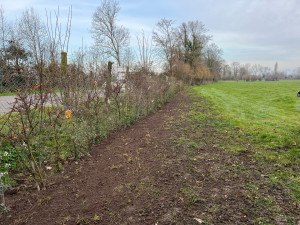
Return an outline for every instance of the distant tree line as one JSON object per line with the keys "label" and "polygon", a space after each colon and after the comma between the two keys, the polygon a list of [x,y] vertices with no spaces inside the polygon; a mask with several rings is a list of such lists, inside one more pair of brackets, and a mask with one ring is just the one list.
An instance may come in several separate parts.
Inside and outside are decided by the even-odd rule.
{"label": "distant tree line", "polygon": [[300,67],[298,67],[298,69],[297,67],[289,77],[291,79],[300,79]]}
{"label": "distant tree line", "polygon": [[204,24],[199,21],[182,22],[180,26],[175,26],[175,21],[163,18],[156,25],[151,37],[146,37],[143,31],[136,37],[138,46],[138,50],[129,47],[129,39],[130,35],[128,29],[116,23],[116,18],[120,8],[117,1],[113,1],[103,0],[93,15],[92,26],[92,32],[96,47],[100,50],[105,57],[110,57],[116,61],[118,66],[126,66],[147,72],[157,70],[160,66],[158,62],[163,60],[162,70],[162,74],[169,76],[175,77],[189,84],[200,84],[206,82],[217,81],[220,77],[221,68],[224,61],[222,58],[222,51],[217,45],[212,42],[212,37],[207,33],[208,31]]}
{"label": "distant tree line", "polygon": [[261,80],[270,81],[275,81],[289,79],[300,79],[300,68],[296,69],[293,73],[289,74],[285,73],[287,72],[278,71],[278,63],[276,62],[273,70],[269,67],[263,66],[259,64],[254,64],[252,65],[249,63],[242,64],[238,62],[233,62],[229,65],[230,64],[223,64],[222,66],[221,79],[224,80],[233,80],[237,81],[241,80],[248,81],[263,81]]}
{"label": "distant tree line", "polygon": [[164,57],[165,61],[164,71],[170,75],[182,80],[188,84],[200,84],[219,80],[223,62],[222,55],[222,51],[216,44],[212,42],[212,37],[207,33],[208,31],[204,24],[199,21],[192,21],[184,22],[176,28],[174,20],[161,19],[157,24],[155,29],[153,32],[153,39],[156,45],[161,51],[161,55]]}
{"label": "distant tree line", "polygon": [[[136,47],[130,46],[130,34],[127,28],[118,24],[117,19],[120,8],[118,1],[112,0],[103,0],[93,14],[91,28],[91,33],[95,43],[91,46],[80,46],[72,55],[68,55],[68,68],[80,75],[93,77],[97,73],[105,70],[108,61],[115,62],[114,66],[125,70],[128,66],[131,71],[142,71],[148,74],[174,77],[190,85],[196,85],[221,80],[242,80],[249,81],[262,80],[299,79],[300,75],[300,69],[289,75],[279,71],[277,62],[273,69],[257,64],[241,64],[237,61],[227,65],[222,56],[222,49],[215,44],[205,25],[199,20],[183,22],[178,25],[172,20],[164,18],[158,21],[151,35],[147,37],[143,31],[136,37]],[[72,11],[70,7],[66,28],[62,30],[59,20],[59,9],[52,14],[46,11],[46,20],[42,19],[33,9],[26,9],[14,23],[8,23],[5,18],[4,11],[0,9],[0,92],[7,91],[12,91],[25,85],[32,86],[38,84],[51,75],[51,80],[59,78],[59,72],[63,72],[60,63],[61,52],[68,52],[68,48],[71,28]]]}
{"label": "distant tree line", "polygon": [[[76,69],[87,76],[98,66],[98,70],[109,61],[115,62],[114,66],[124,68],[128,67],[132,70],[143,71],[153,75],[158,72],[163,76],[175,77],[189,84],[199,84],[220,80],[224,61],[222,57],[222,51],[216,44],[212,42],[212,38],[204,24],[199,21],[188,21],[176,26],[174,20],[162,19],[157,23],[151,36],[146,36],[142,30],[136,38],[137,47],[129,46],[130,34],[128,29],[118,24],[117,17],[120,10],[118,1],[103,0],[93,14],[91,28],[91,33],[95,43],[91,47],[84,46],[73,52],[72,56],[68,55],[68,68],[72,70]],[[59,20],[59,9],[52,14],[46,11],[46,20],[42,19],[33,9],[26,9],[14,23],[8,23],[4,15],[4,10],[0,9],[0,92],[7,91],[13,91],[26,85],[33,86],[41,82],[43,77],[55,71],[60,71],[60,52],[68,52],[68,47],[70,35],[72,12],[70,12],[66,28],[62,30]],[[26,84],[30,80],[31,84]]]}

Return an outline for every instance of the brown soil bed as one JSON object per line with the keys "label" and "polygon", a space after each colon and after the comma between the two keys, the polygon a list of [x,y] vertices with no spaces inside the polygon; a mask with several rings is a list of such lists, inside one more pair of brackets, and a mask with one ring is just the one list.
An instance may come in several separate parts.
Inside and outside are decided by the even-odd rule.
{"label": "brown soil bed", "polygon": [[[293,205],[290,199],[285,196],[282,187],[272,187],[265,184],[264,167],[260,167],[247,150],[239,154],[229,154],[219,146],[233,137],[225,134],[221,136],[216,127],[212,127],[207,120],[196,122],[190,119],[194,101],[185,90],[177,95],[159,111],[150,115],[128,128],[117,132],[101,144],[91,149],[91,156],[87,156],[76,162],[69,162],[62,173],[53,174],[48,178],[46,190],[39,191],[33,190],[20,191],[17,193],[7,194],[6,199],[10,212],[5,215],[0,215],[0,224],[134,224],[268,224],[286,224],[298,217],[297,210]],[[197,110],[209,113],[210,105],[203,99],[197,98]],[[269,196],[274,201],[265,203]],[[241,142],[246,150],[249,146],[245,143]],[[212,121],[215,115],[211,115]]]}

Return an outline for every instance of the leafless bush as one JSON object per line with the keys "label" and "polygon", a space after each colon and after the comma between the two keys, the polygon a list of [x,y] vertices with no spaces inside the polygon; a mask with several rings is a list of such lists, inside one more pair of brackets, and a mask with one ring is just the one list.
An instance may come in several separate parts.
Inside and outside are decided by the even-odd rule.
{"label": "leafless bush", "polygon": [[261,77],[260,77],[256,75],[244,75],[243,77],[242,75],[242,80],[249,81],[254,81],[261,80]]}
{"label": "leafless bush", "polygon": [[[5,41],[1,47],[1,62],[5,71],[1,73],[1,87],[5,87],[5,92],[14,91],[14,101],[11,105],[8,113],[0,117],[1,123],[0,132],[0,147],[11,157],[0,162],[0,174],[5,168],[5,172],[12,169],[21,170],[34,181],[37,189],[45,188],[47,170],[61,170],[63,162],[67,160],[75,160],[88,152],[90,145],[97,143],[108,135],[111,131],[122,126],[127,126],[143,116],[159,107],[173,95],[179,89],[176,81],[172,79],[166,79],[151,72],[151,44],[143,36],[140,40],[140,63],[135,70],[127,67],[121,78],[119,69],[113,70],[114,65],[109,62],[107,67],[107,58],[99,56],[99,48],[84,49],[83,47],[71,57],[68,53],[68,46],[70,35],[72,12],[70,7],[67,23],[63,32],[59,20],[59,9],[52,14],[46,11],[47,23],[43,23],[33,10],[26,10],[22,16],[23,23],[18,24],[20,33],[11,35],[5,33],[7,30],[3,16],[0,12],[1,26],[1,39]],[[115,58],[120,65],[118,52]],[[19,83],[16,89],[15,83]],[[14,80],[19,78],[20,82]],[[10,37],[8,42],[6,37]]]}

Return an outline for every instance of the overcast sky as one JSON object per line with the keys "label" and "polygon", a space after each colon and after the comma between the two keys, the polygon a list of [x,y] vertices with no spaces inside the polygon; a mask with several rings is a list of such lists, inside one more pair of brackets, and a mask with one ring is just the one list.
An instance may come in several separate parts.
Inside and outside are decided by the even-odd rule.
{"label": "overcast sky", "polygon": [[[213,37],[214,42],[223,49],[224,54],[223,57],[229,64],[233,61],[238,61],[244,63],[259,63],[273,68],[277,60],[279,65],[279,69],[283,70],[288,68],[293,69],[300,66],[300,0],[149,0],[120,0],[121,10],[119,14],[119,23],[130,29],[133,44],[134,36],[143,29],[146,33],[151,34],[152,30],[157,22],[162,18],[172,19],[176,21],[178,25],[185,21],[194,20],[198,20],[204,23]],[[93,13],[100,4],[100,0],[0,0],[0,5],[2,5],[8,20],[12,21],[19,17],[24,9],[33,7],[43,18],[45,15],[45,7],[48,11],[53,10],[60,6],[61,18],[67,15],[68,8],[71,4],[73,8],[72,31],[70,43],[72,48],[81,47],[81,40],[84,39],[84,44],[89,45],[93,42],[89,32]]]}

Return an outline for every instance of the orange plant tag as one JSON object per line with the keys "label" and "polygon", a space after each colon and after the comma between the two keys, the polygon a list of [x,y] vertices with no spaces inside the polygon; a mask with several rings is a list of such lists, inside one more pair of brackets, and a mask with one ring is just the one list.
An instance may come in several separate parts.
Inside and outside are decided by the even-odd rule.
{"label": "orange plant tag", "polygon": [[67,119],[72,118],[72,111],[71,110],[67,110],[65,113],[65,116]]}

